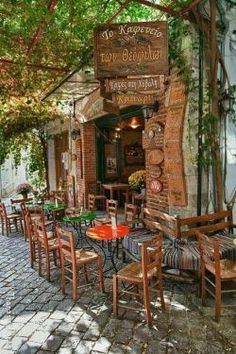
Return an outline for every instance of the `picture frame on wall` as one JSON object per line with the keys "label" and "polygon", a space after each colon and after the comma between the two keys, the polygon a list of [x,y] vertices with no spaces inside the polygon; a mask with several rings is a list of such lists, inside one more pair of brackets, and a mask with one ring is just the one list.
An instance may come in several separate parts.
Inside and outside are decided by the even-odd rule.
{"label": "picture frame on wall", "polygon": [[132,144],[134,145],[126,145],[124,148],[124,158],[125,164],[126,166],[133,165],[144,165],[145,161],[145,153],[141,145],[137,144]]}

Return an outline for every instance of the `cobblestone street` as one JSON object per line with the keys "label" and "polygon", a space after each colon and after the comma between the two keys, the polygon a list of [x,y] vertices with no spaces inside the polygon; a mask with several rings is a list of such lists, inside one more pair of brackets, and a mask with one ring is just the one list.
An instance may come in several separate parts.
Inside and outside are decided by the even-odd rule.
{"label": "cobblestone street", "polygon": [[118,319],[113,319],[111,304],[111,279],[106,279],[106,294],[101,294],[96,287],[89,289],[81,295],[76,304],[73,303],[69,295],[64,296],[59,287],[59,273],[52,272],[52,283],[47,282],[43,277],[39,278],[36,270],[30,269],[28,255],[28,245],[21,236],[14,234],[8,237],[0,236],[1,245],[0,260],[0,354],[15,353],[58,353],[63,354],[76,353],[80,354],[99,353],[120,354],[124,353],[147,354],[201,353],[208,354],[236,353],[236,318],[232,310],[224,312],[219,324],[214,321],[214,307],[207,307],[203,309],[200,305],[196,287],[170,283],[165,283],[166,312],[164,313],[157,307],[153,329],[149,329],[140,313],[126,312]]}

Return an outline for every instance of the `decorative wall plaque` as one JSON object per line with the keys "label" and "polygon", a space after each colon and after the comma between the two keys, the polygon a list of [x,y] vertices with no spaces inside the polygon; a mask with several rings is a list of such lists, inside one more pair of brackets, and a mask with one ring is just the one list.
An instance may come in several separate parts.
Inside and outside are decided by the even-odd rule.
{"label": "decorative wall plaque", "polygon": [[148,163],[151,165],[158,165],[163,162],[164,158],[164,154],[163,150],[159,149],[154,149],[156,150],[152,150],[148,151]]}
{"label": "decorative wall plaque", "polygon": [[158,180],[152,179],[151,181],[150,179],[149,185],[150,191],[153,193],[159,193],[163,190],[163,186],[162,182]]}

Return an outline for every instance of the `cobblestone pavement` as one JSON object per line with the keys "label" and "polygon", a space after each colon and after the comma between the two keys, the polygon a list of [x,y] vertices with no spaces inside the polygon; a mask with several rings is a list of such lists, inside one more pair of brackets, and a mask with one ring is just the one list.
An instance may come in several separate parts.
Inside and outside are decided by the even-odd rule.
{"label": "cobblestone pavement", "polygon": [[64,296],[59,287],[59,276],[58,271],[53,273],[52,282],[47,282],[43,277],[39,278],[37,272],[30,268],[28,257],[28,245],[21,236],[14,234],[8,237],[0,236],[1,247],[0,254],[0,354],[15,353],[54,353],[67,354],[71,353],[86,354],[96,354],[100,353],[119,354],[125,353],[140,354],[153,354],[198,353],[211,354],[236,353],[236,318],[233,312],[224,313],[219,325],[214,320],[214,311],[212,307],[201,308],[195,287],[171,283],[165,284],[166,312],[162,312],[157,306],[153,329],[148,329],[142,314],[127,311],[122,313],[118,320],[112,317],[111,300],[111,279],[106,279],[106,294],[102,295],[96,287],[89,289],[81,295],[76,304],[73,303],[69,295]]}

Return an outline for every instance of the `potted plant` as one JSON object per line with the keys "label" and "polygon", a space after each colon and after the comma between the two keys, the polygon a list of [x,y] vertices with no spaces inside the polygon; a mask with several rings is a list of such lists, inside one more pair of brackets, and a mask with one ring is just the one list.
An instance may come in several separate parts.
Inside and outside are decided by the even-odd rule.
{"label": "potted plant", "polygon": [[25,182],[26,183],[19,184],[16,188],[16,192],[17,194],[21,194],[23,198],[27,198],[28,196],[28,192],[29,194],[32,190],[33,192],[33,188],[29,183]]}
{"label": "potted plant", "polygon": [[146,170],[140,170],[136,171],[129,176],[128,181],[130,189],[139,193],[143,193],[145,192],[146,184]]}

